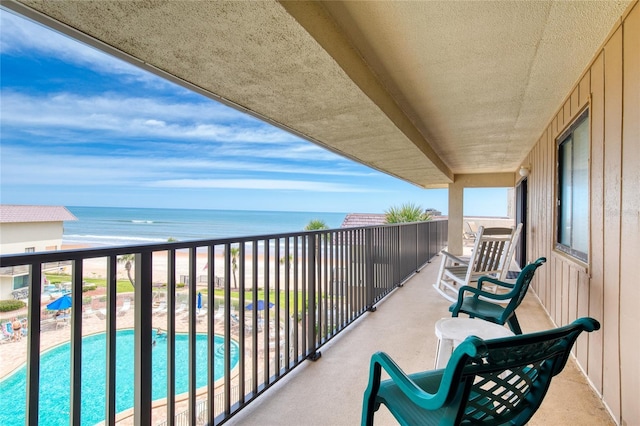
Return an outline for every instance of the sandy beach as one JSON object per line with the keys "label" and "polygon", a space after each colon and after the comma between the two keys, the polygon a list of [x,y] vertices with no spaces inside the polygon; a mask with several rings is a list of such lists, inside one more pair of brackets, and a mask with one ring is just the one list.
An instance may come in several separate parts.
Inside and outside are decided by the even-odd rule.
{"label": "sandy beach", "polygon": [[[156,252],[153,256],[152,284],[166,284],[169,264],[167,252]],[[105,278],[107,271],[107,258],[85,259],[83,265],[85,278]],[[185,250],[178,250],[175,255],[176,283],[185,283],[189,274],[189,252]],[[196,262],[196,283],[206,283],[209,271],[208,254],[203,251],[198,251]],[[219,280],[225,280],[225,254],[217,251],[214,257],[214,275]],[[253,277],[251,265],[253,258],[251,253],[246,253],[244,259],[246,267],[245,281],[249,287]],[[264,285],[263,265],[264,254],[258,254],[258,285],[261,289]],[[82,249],[97,248],[87,245],[63,245],[61,250]],[[123,264],[119,264],[117,270],[118,279],[128,279],[127,274]],[[270,266],[270,278],[275,278],[274,267]],[[70,274],[70,267],[65,267],[61,272]],[[132,266],[132,276],[135,272],[135,262]],[[240,278],[236,268],[236,279]],[[234,277],[230,277],[233,284]],[[274,258],[270,260],[273,265]]]}

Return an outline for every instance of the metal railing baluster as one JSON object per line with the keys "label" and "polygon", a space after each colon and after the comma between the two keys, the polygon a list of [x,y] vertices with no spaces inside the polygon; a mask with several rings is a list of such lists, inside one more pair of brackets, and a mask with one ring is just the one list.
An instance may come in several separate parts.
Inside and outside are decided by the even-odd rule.
{"label": "metal railing baluster", "polygon": [[117,278],[117,256],[113,255],[108,257],[107,274],[106,324],[106,390],[106,416],[105,423],[109,425],[115,425],[116,409],[116,320]]}
{"label": "metal railing baluster", "polygon": [[72,277],[72,297],[71,322],[71,340],[70,344],[71,356],[71,389],[70,396],[71,407],[70,412],[72,424],[80,424],[81,420],[82,397],[82,298],[83,276],[83,261],[73,261],[72,268],[73,272]]}
{"label": "metal railing baluster", "polygon": [[152,296],[151,280],[152,276],[152,252],[146,250],[135,254],[135,280],[136,286],[134,300],[134,325],[135,329],[134,338],[135,355],[134,362],[134,420],[136,425],[147,425],[151,423],[151,405],[152,399],[151,394],[152,372],[152,338],[151,334],[152,324],[151,306]]}
{"label": "metal railing baluster", "polygon": [[188,301],[189,306],[188,345],[188,394],[189,422],[194,425],[196,421],[196,364],[196,341],[197,337],[196,332],[197,310],[196,276],[197,270],[197,247],[189,247],[189,270],[188,274],[189,278]]}
{"label": "metal railing baluster", "polygon": [[26,403],[26,425],[38,425],[39,416],[40,364],[40,339],[41,313],[40,309],[41,303],[41,292],[36,290],[41,288],[42,276],[42,262],[34,261],[30,267],[30,276],[31,280],[30,284],[28,318],[29,322],[28,333],[28,339]]}
{"label": "metal railing baluster", "polygon": [[176,395],[175,382],[176,369],[175,356],[176,351],[175,342],[176,327],[175,320],[176,284],[176,252],[174,248],[167,251],[167,260],[168,264],[167,271],[167,311],[168,313],[167,332],[167,414],[168,426],[175,426],[175,393]]}

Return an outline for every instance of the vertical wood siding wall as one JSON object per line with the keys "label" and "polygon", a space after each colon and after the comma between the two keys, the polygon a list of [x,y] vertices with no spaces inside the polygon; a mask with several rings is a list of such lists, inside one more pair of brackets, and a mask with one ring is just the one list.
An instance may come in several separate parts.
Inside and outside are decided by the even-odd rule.
{"label": "vertical wood siding wall", "polygon": [[[601,331],[582,336],[574,349],[574,355],[620,425],[640,425],[640,266],[640,6],[637,2],[613,32],[558,111],[527,158],[532,170],[529,180],[529,223],[528,260],[544,256],[550,260],[533,287],[551,317],[557,325],[564,325],[581,316],[592,316],[602,323]],[[590,179],[590,249],[588,266],[554,250],[556,170],[556,139],[587,106],[591,125]]]}

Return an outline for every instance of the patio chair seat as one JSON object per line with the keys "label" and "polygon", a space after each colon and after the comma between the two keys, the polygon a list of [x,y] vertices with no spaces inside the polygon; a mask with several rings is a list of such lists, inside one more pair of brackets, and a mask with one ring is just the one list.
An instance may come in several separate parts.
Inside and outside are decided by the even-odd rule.
{"label": "patio chair seat", "polygon": [[[503,325],[507,322],[514,334],[523,334],[516,316],[516,308],[520,305],[526,294],[536,270],[546,262],[546,258],[542,257],[525,267],[514,284],[502,281],[489,277],[481,277],[478,281],[478,287],[464,286],[460,288],[457,302],[449,307],[453,317],[457,317],[461,312],[472,318],[478,318],[498,324]],[[485,283],[505,290],[507,292],[489,292],[482,290]],[[472,296],[465,296],[468,292]]]}
{"label": "patio chair seat", "polygon": [[505,311],[504,307],[495,303],[493,303],[483,299],[477,299],[470,297],[465,297],[463,301],[459,308],[459,312],[471,312],[477,317],[495,318],[499,318],[501,314]]}

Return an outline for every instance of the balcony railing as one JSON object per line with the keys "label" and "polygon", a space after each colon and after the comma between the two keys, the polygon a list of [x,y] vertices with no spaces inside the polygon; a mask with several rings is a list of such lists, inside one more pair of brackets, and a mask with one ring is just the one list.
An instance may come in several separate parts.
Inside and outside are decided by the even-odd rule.
{"label": "balcony railing", "polygon": [[[71,361],[68,404],[70,421],[77,425],[96,404],[103,405],[107,425],[129,417],[137,424],[222,424],[306,359],[319,359],[321,347],[421,268],[447,244],[447,221],[417,223],[343,229],[138,246],[0,256],[0,267],[29,267],[28,328],[26,348],[26,423],[35,425],[48,414],[40,407],[46,385],[39,378],[46,359],[42,352],[55,340],[44,334],[48,323],[45,296],[42,292],[43,266],[55,262],[66,262],[71,286],[72,303],[67,334]],[[133,376],[128,385],[116,372],[119,361],[116,346],[122,329],[133,329]],[[104,333],[105,358],[88,361],[83,358],[84,338],[97,332]],[[89,272],[103,282],[103,295],[83,297],[83,282]],[[92,363],[104,363],[106,370],[104,381],[82,382]],[[83,406],[83,394],[93,386],[101,388],[105,398]],[[122,386],[133,387],[130,409],[117,400]],[[157,379],[153,361],[162,358],[163,379]],[[154,394],[153,385],[158,381],[163,389],[161,398]],[[128,274],[136,285],[132,292],[125,289]]]}

